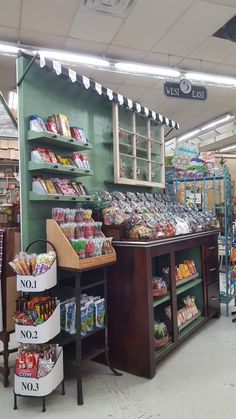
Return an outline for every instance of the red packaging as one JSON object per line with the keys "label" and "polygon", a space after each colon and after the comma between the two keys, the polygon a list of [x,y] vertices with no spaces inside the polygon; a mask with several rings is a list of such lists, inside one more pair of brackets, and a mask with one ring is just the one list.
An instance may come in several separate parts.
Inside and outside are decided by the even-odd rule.
{"label": "red packaging", "polygon": [[52,132],[57,134],[57,131],[56,124],[50,121],[45,123],[47,124],[46,125],[47,131]]}

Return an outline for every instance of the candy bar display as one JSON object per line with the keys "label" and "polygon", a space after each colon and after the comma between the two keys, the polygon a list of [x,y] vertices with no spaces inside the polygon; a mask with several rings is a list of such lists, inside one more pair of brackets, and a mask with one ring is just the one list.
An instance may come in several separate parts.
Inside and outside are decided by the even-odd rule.
{"label": "candy bar display", "polygon": [[30,130],[38,132],[42,132],[45,131],[61,135],[67,137],[76,139],[80,143],[84,145],[88,144],[87,138],[83,128],[77,126],[71,127],[69,123],[69,120],[67,116],[61,113],[55,115],[48,116],[46,123],[39,115],[31,115],[29,119],[30,125]]}
{"label": "candy bar display", "polygon": [[220,227],[215,214],[208,212],[200,212],[193,207],[172,202],[167,195],[144,193],[133,193],[129,192],[125,193],[117,192],[110,193],[106,192],[100,192],[99,195],[106,203],[106,207],[103,211],[104,225],[117,225],[124,224],[126,231],[126,238],[134,240],[153,240],[202,231]]}
{"label": "candy bar display", "polygon": [[193,274],[194,276],[197,272],[195,264],[193,260],[184,260],[183,263],[182,263],[177,266],[176,265],[175,272],[176,280],[177,282],[181,280],[185,279],[192,276]]}
{"label": "candy bar display", "polygon": [[18,297],[16,301],[16,311],[14,317],[15,322],[20,325],[33,325],[37,326],[45,322],[52,314],[57,304],[57,299],[52,297],[44,296],[36,296],[32,297],[28,295],[23,295],[25,296]]}
{"label": "candy bar display", "polygon": [[50,194],[54,194],[74,196],[85,196],[89,195],[87,188],[79,182],[67,179],[55,178],[46,179],[38,176],[33,178],[32,183],[32,191],[40,195]]}
{"label": "candy bar display", "polygon": [[74,152],[71,156],[65,155],[59,155],[50,149],[51,148],[41,146],[37,146],[32,149],[31,154],[31,161],[38,163],[48,163],[59,164],[63,166],[70,166],[77,167],[84,170],[89,171],[91,170],[89,161],[87,155],[83,153]]}
{"label": "candy bar display", "polygon": [[46,272],[49,270],[56,258],[56,253],[53,251],[49,251],[48,253],[36,254],[28,254],[24,252],[20,252],[15,258],[12,262],[8,262],[13,269],[18,275],[32,275],[36,276]]}
{"label": "candy bar display", "polygon": [[64,234],[70,242],[73,248],[81,259],[113,253],[112,242],[112,238],[107,237],[103,237],[101,229],[102,227],[102,222],[94,222],[91,216],[93,210],[80,208],[81,209],[75,209],[53,208],[52,213],[52,218],[56,220],[59,223],[60,227]]}
{"label": "candy bar display", "polygon": [[57,350],[57,345],[53,344],[36,345],[28,344],[21,344],[18,349],[18,353],[16,358],[15,367],[15,374],[20,377],[39,378],[43,377],[50,373],[55,364],[57,357],[56,348]]}
{"label": "candy bar display", "polygon": [[164,322],[156,322],[155,320],[154,325],[154,331],[155,343],[155,347],[158,348],[163,346],[167,344],[169,340],[169,334],[167,326]]}
{"label": "candy bar display", "polygon": [[[99,296],[88,296],[87,294],[83,294],[81,300],[80,316],[81,322],[81,336],[86,336],[88,333],[93,331],[97,328],[103,328],[105,325],[105,300]],[[61,329],[66,332],[72,335],[76,333],[75,323],[76,313],[76,305],[75,298],[72,298],[61,302]]]}
{"label": "candy bar display", "polygon": [[[196,316],[200,313],[196,305],[195,297],[186,296],[183,300],[183,303],[184,307],[177,311],[177,321],[178,327],[180,327],[187,323],[190,320]],[[165,308],[165,312],[168,319],[171,320],[171,307],[169,306]]]}

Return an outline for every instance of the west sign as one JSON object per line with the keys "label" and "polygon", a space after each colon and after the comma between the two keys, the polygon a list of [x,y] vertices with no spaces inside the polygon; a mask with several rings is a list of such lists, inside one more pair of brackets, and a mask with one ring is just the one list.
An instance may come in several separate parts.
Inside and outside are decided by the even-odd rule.
{"label": "west sign", "polygon": [[166,96],[174,98],[188,99],[193,100],[198,100],[203,101],[207,99],[207,91],[205,87],[201,86],[193,86],[189,80],[182,79],[179,83],[166,82],[164,85],[164,91]]}

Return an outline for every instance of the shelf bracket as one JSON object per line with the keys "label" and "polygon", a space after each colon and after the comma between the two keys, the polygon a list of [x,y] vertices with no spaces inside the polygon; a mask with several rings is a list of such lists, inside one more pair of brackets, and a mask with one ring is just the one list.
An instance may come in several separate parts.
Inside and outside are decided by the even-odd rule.
{"label": "shelf bracket", "polygon": [[23,74],[17,83],[17,85],[15,86],[19,87],[24,79],[26,75],[30,69],[34,62],[38,56],[38,53],[36,53],[31,59]]}

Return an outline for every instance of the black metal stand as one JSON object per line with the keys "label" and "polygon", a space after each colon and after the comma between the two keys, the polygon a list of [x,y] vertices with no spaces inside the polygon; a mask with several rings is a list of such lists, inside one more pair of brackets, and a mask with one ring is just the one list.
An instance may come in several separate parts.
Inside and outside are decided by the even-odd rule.
{"label": "black metal stand", "polygon": [[[81,270],[75,270],[63,268],[64,271],[75,272],[75,288],[76,310],[76,336],[75,340],[76,344],[75,354],[76,362],[76,370],[77,392],[77,405],[83,405],[82,376],[82,352],[81,321],[80,313],[81,311],[81,282],[83,271]],[[103,280],[93,283],[89,283],[88,286],[83,285],[82,289],[85,290],[94,287],[98,285],[103,285],[104,289],[105,311],[105,324],[104,328],[98,329],[95,333],[105,330],[105,335],[104,348],[93,355],[89,359],[95,358],[97,354],[105,353],[106,363],[114,375],[118,376],[122,376],[122,373],[119,372],[112,367],[109,357],[108,334],[107,311],[107,271],[106,267],[103,267]],[[84,339],[89,336],[83,336],[83,340]],[[93,269],[100,269],[99,268],[90,268]]]}

